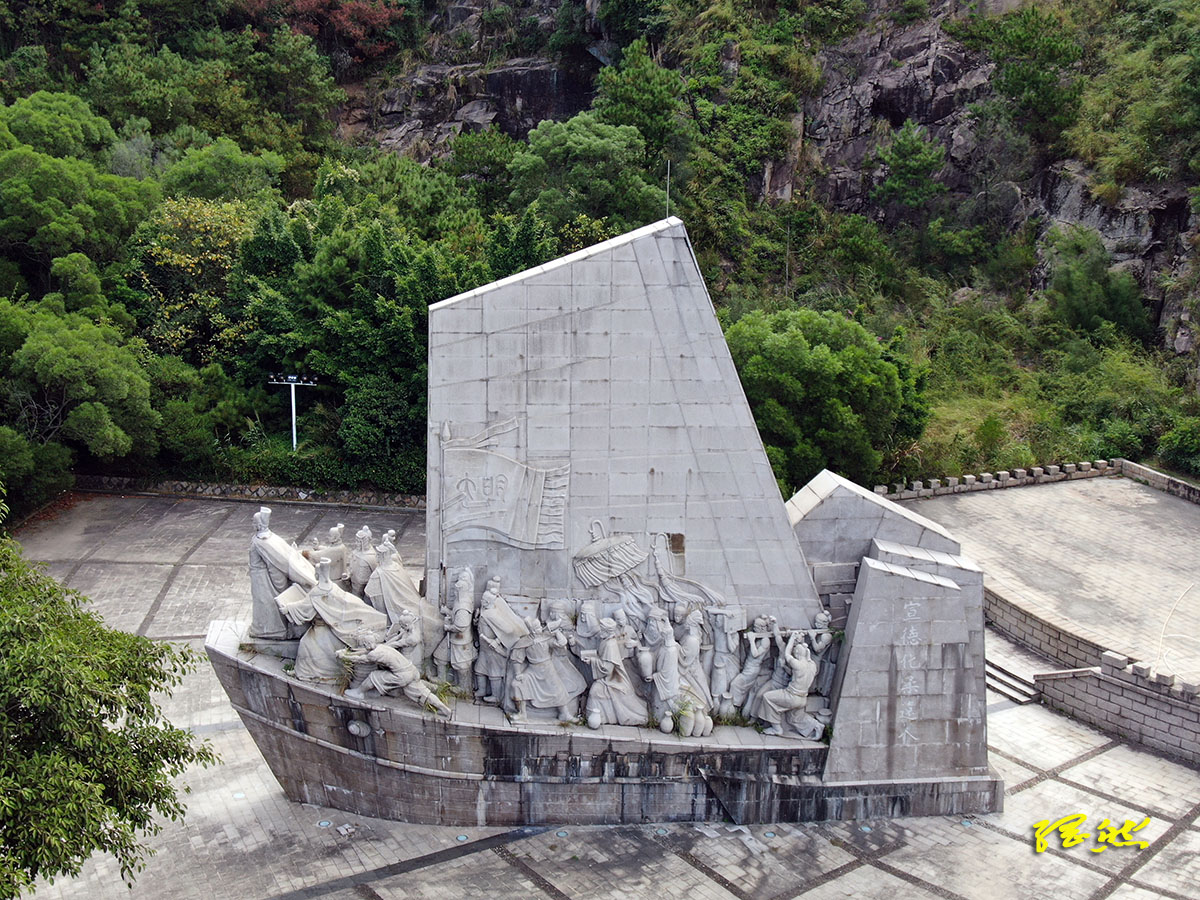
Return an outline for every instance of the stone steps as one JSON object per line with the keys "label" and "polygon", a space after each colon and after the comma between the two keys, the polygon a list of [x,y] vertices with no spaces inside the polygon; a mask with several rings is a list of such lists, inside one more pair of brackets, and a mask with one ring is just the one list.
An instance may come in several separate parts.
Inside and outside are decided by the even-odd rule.
{"label": "stone steps", "polygon": [[1039,688],[1031,681],[989,660],[985,660],[985,677],[987,688],[998,693],[1017,704],[1022,705],[1036,701],[1040,692]]}

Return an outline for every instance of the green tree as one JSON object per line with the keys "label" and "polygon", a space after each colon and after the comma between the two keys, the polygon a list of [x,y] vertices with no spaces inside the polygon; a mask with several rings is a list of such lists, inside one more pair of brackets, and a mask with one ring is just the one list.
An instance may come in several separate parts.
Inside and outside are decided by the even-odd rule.
{"label": "green tree", "polygon": [[446,170],[457,178],[467,182],[482,211],[489,214],[500,209],[506,202],[511,191],[511,181],[507,168],[518,151],[520,145],[510,137],[497,129],[490,128],[480,132],[459,134],[451,144],[452,154]]}
{"label": "green tree", "polygon": [[284,163],[281,155],[268,151],[253,154],[245,153],[229,138],[222,137],[208,146],[187,150],[181,158],[163,173],[161,181],[165,195],[176,197],[190,196],[211,200],[248,200],[277,190]]}
{"label": "green tree", "polygon": [[107,120],[94,114],[87,102],[74,94],[39,91],[28,97],[17,99],[10,105],[0,109],[0,119],[17,140],[51,156],[88,159],[94,162],[102,162],[115,139],[115,133]]}
{"label": "green tree", "polygon": [[1051,232],[1049,243],[1051,275],[1047,296],[1057,317],[1072,328],[1091,334],[1099,332],[1104,323],[1110,323],[1125,334],[1144,341],[1150,333],[1150,325],[1140,289],[1129,273],[1110,269],[1110,257],[1096,232],[1083,226],[1068,226]]}
{"label": "green tree", "polygon": [[682,84],[679,74],[658,65],[648,52],[648,43],[645,38],[638,38],[624,50],[619,66],[607,66],[598,73],[596,81],[596,96],[592,106],[601,121],[615,126],[631,125],[637,128],[645,143],[645,163],[648,168],[657,169],[669,144],[686,131],[680,103]]}
{"label": "green tree", "polygon": [[154,430],[159,418],[149,403],[149,383],[136,355],[121,343],[121,335],[112,326],[95,324],[78,315],[62,317],[50,311],[27,309],[0,299],[0,326],[5,332],[5,344],[16,345],[4,367],[3,399],[13,424],[34,444],[69,442],[101,459],[127,456],[133,449],[151,456],[155,448]]}
{"label": "green tree", "polygon": [[117,256],[126,238],[159,200],[158,184],[99,173],[89,162],[76,159],[59,159],[23,146],[0,153],[0,249],[27,262],[37,275],[43,275],[51,258],[80,251],[95,259],[111,259]]}
{"label": "green tree", "polygon": [[961,31],[968,46],[985,49],[997,64],[991,81],[996,91],[1012,103],[1017,121],[1030,136],[1046,145],[1054,144],[1065,129],[1076,120],[1083,84],[1072,70],[1082,55],[1080,43],[1064,22],[1060,13],[1032,3],[1001,17],[978,17]]}
{"label": "green tree", "polygon": [[594,112],[579,114],[565,122],[544,121],[528,134],[528,148],[515,156],[509,168],[514,184],[511,201],[517,208],[537,202],[540,214],[556,229],[582,213],[594,218],[607,218],[622,232],[662,217],[665,210],[665,191],[647,181],[641,168],[645,153],[644,140],[633,126],[615,126],[602,122]]}
{"label": "green tree", "polygon": [[157,351],[178,355],[192,363],[201,365],[236,353],[240,347],[241,311],[237,299],[230,296],[229,282],[241,243],[249,236],[253,225],[251,208],[239,201],[224,202],[187,197],[164,201],[136,233],[133,243],[133,259],[127,279],[130,286],[143,292],[140,307],[135,312],[144,335]]}
{"label": "green tree", "polygon": [[797,309],[769,314],[756,310],[733,324],[725,335],[777,478],[786,493],[800,487],[825,467],[860,483],[869,483],[879,469],[886,448],[919,438],[927,416],[919,383],[912,371],[901,372],[882,349],[878,340],[859,324],[836,313]]}
{"label": "green tree", "polygon": [[193,764],[209,765],[217,760],[210,746],[168,723],[153,696],[178,684],[194,661],[187,649],[106,628],[97,615],[83,608],[84,599],[26,561],[12,538],[0,536],[0,897],[14,897],[40,877],[75,875],[92,852],[111,852],[128,882],[150,852],[141,839],[160,830],[159,817],[178,821],[185,808],[173,779]]}
{"label": "green tree", "polygon": [[934,179],[944,162],[945,150],[937,141],[929,138],[924,128],[907,119],[904,124],[894,135],[890,143],[879,151],[878,162],[886,167],[887,172],[883,180],[871,190],[871,199],[881,203],[894,203],[911,210],[925,208],[933,198],[946,191],[945,186]]}

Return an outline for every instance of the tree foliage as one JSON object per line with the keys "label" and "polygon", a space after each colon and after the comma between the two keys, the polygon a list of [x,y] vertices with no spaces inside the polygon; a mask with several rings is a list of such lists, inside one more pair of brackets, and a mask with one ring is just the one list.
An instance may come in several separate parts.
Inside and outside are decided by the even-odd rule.
{"label": "tree foliage", "polygon": [[735,322],[725,334],[775,473],[786,493],[800,487],[825,467],[864,483],[877,473],[888,447],[920,436],[926,415],[919,382],[912,370],[902,369],[890,360],[875,338],[860,325],[836,313],[797,309],[768,314],[756,311]]}
{"label": "tree foliage", "polygon": [[924,129],[909,119],[894,135],[890,143],[878,152],[878,160],[886,169],[886,176],[872,189],[871,198],[882,203],[895,203],[910,210],[923,208],[935,197],[947,189],[933,178],[944,164],[945,150],[938,142],[929,138]]}
{"label": "tree foliage", "polygon": [[212,749],[166,721],[154,696],[177,685],[193,661],[186,649],[106,628],[97,615],[84,609],[84,600],[25,560],[13,539],[0,536],[0,896],[13,897],[38,879],[78,873],[83,862],[95,851],[113,854],[126,881],[131,879],[149,853],[141,838],[160,830],[159,818],[178,820],[185,810],[174,778],[191,765],[216,762]]}
{"label": "tree foliage", "polygon": [[1032,137],[1044,144],[1053,144],[1076,119],[1083,83],[1073,69],[1083,53],[1080,44],[1059,12],[1031,3],[1001,17],[977,17],[961,32],[969,45],[986,49],[997,65],[992,81],[996,90],[1013,104],[1017,120]]}
{"label": "tree foliage", "polygon": [[27,97],[20,98],[0,110],[0,119],[19,142],[54,157],[74,157],[102,164],[116,136],[108,120],[96,115],[84,100],[74,94],[39,91]]}
{"label": "tree foliage", "polygon": [[1057,230],[1050,238],[1050,251],[1052,271],[1048,294],[1056,315],[1071,327],[1087,333],[1096,333],[1107,323],[1129,336],[1144,340],[1149,334],[1149,324],[1140,289],[1128,273],[1111,269],[1109,256],[1096,232],[1080,225]]}
{"label": "tree foliage", "polygon": [[[565,123],[544,121],[529,133],[527,148],[516,155],[508,167],[514,184],[511,201],[517,208],[536,203],[540,213],[556,228],[583,214],[596,218],[606,217],[622,230],[628,230],[661,217],[665,208],[665,190],[648,182],[641,169],[646,145],[637,129],[629,125],[614,126],[604,123],[593,113],[580,113]],[[606,177],[597,177],[597,172],[604,172]]]}

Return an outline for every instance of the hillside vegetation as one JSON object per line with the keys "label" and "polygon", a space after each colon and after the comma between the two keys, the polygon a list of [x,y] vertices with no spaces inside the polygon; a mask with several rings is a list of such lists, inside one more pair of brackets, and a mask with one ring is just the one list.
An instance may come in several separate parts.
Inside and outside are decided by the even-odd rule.
{"label": "hillside vegetation", "polygon": [[[1170,293],[1186,319],[1200,317],[1195,215],[1173,269],[1134,276],[1087,225],[1056,222],[1011,198],[1031,196],[1059,159],[1087,165],[1090,203],[1117,205],[1129,185],[1200,183],[1200,0],[1071,0],[985,17],[913,0],[868,6],[863,0],[602,0],[594,17],[579,2],[483,2],[465,29],[439,0],[418,7],[387,0],[11,1],[0,3],[0,446],[0,479],[15,510],[35,508],[83,471],[421,492],[424,488],[426,315],[428,304],[664,216],[667,199],[687,225],[784,491],[828,465],[865,484],[1099,456],[1153,457],[1200,474],[1200,419],[1194,355],[1167,347],[1147,283]],[[989,76],[964,116],[972,150],[965,158],[918,121],[878,118],[854,214],[821,193],[821,153],[805,136],[805,107],[819,101],[831,65],[855,65],[839,48],[861,36],[932,24]],[[428,62],[498,64],[512,57],[540,57],[595,83],[590,109],[521,134],[464,127],[443,151],[404,157],[335,128],[347,96],[397,83]],[[316,375],[319,386],[300,390],[302,446],[292,453],[284,389],[267,385],[272,372]]]}

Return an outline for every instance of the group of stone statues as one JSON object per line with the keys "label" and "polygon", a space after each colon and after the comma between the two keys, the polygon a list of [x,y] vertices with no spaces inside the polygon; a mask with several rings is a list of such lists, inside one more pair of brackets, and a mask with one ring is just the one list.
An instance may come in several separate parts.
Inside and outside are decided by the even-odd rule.
{"label": "group of stone statues", "polygon": [[829,695],[837,646],[827,611],[819,613],[811,630],[781,630],[773,617],[759,616],[747,627],[745,610],[695,582],[673,576],[654,546],[649,578],[633,570],[648,554],[605,538],[607,559],[589,558],[577,571],[585,585],[601,588],[590,597],[541,600],[505,596],[499,577],[490,577],[478,593],[472,568],[454,571],[445,604],[435,610],[406,573],[389,531],[376,546],[369,527],[358,530],[353,548],[342,542],[343,525],[330,529],[327,542],[302,551],[270,531],[269,508],[257,512],[249,562],[255,614],[249,636],[259,641],[296,641],[294,676],[307,681],[347,684],[347,696],[404,694],[409,700],[447,716],[451,712],[425,674],[454,685],[456,694],[500,707],[511,720],[583,721],[594,730],[605,725],[653,726],[685,736],[708,736],[716,722],[760,723],[769,734],[818,739],[827,719],[810,695]]}

